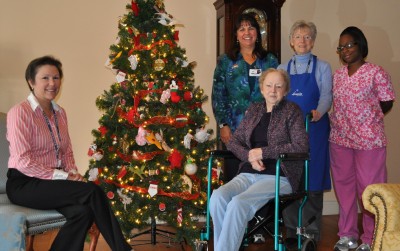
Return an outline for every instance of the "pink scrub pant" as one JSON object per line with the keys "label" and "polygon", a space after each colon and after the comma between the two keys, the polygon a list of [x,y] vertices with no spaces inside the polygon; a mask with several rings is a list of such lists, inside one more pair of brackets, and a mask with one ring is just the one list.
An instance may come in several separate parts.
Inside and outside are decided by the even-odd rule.
{"label": "pink scrub pant", "polygon": [[358,239],[359,235],[358,224],[358,211],[357,202],[359,202],[362,213],[362,224],[364,232],[361,236],[362,243],[372,244],[374,225],[374,216],[363,208],[361,197],[365,188],[370,184],[387,182],[386,157],[386,147],[378,148],[370,150],[358,150],[341,146],[330,142],[330,158],[333,183],[335,191],[339,204],[339,220],[338,225],[339,231],[338,233],[339,237],[347,236],[348,237],[353,237]]}

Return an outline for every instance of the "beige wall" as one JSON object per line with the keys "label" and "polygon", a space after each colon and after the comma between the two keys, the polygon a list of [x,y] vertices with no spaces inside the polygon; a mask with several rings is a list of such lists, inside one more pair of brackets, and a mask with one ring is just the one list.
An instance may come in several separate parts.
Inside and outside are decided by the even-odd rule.
{"label": "beige wall", "polygon": [[[118,17],[125,13],[126,0],[101,1],[53,0],[20,1],[0,0],[0,111],[7,112],[10,107],[27,96],[28,90],[24,80],[24,69],[31,59],[46,54],[53,54],[63,62],[65,74],[62,92],[58,102],[68,111],[70,132],[73,144],[77,164],[82,172],[86,171],[88,160],[86,153],[92,139],[91,130],[98,127],[97,120],[101,116],[95,105],[95,99],[114,82],[114,75],[104,67],[108,52],[108,48],[115,40],[118,30],[117,25]],[[315,22],[319,31],[314,52],[318,56],[330,62],[334,70],[340,66],[335,50],[340,32],[349,25],[359,26],[365,33],[369,41],[370,52],[368,60],[381,65],[390,72],[398,95],[400,95],[398,84],[400,79],[400,33],[398,32],[400,0],[363,0],[357,1],[339,0],[335,1],[327,0],[287,0],[282,9],[282,60],[288,60],[292,54],[288,44],[287,34],[292,23],[298,19],[304,19]],[[189,60],[198,62],[195,71],[196,84],[201,86],[210,97],[212,75],[215,65],[215,12],[213,4],[214,0],[165,0],[166,10],[186,26],[180,29],[180,46],[186,49]],[[399,102],[395,102],[393,111],[385,119],[387,135],[389,139],[388,154],[389,182],[400,182],[400,163],[400,135],[396,131],[400,118]],[[329,204],[336,204],[333,192],[329,192],[324,200],[328,206],[325,213],[330,213]],[[214,128],[215,124],[209,101],[204,106],[211,119],[210,127]]]}

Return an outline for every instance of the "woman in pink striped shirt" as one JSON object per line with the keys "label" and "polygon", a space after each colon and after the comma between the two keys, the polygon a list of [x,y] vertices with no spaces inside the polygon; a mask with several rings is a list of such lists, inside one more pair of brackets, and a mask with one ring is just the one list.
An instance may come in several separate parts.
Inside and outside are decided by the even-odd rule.
{"label": "woman in pink striped shirt", "polygon": [[14,204],[42,210],[55,209],[66,217],[67,222],[60,230],[52,245],[50,250],[83,250],[86,234],[91,225],[95,222],[103,236],[112,250],[124,251],[132,249],[125,239],[120,228],[119,224],[110,207],[107,199],[102,189],[91,182],[83,182],[83,177],[78,172],[74,159],[67,124],[67,117],[64,109],[56,104],[54,100],[59,92],[63,75],[61,62],[50,56],[45,56],[31,61],[26,70],[25,77],[31,92],[27,99],[9,110],[7,117],[7,138],[10,144],[10,154],[7,187],[7,195]]}

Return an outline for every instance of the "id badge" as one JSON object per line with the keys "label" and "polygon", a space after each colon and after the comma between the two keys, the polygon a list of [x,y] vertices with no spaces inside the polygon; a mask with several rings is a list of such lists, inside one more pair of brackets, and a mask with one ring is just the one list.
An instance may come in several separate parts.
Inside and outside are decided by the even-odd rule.
{"label": "id badge", "polygon": [[249,76],[254,77],[259,77],[261,74],[261,69],[250,69],[249,72]]}

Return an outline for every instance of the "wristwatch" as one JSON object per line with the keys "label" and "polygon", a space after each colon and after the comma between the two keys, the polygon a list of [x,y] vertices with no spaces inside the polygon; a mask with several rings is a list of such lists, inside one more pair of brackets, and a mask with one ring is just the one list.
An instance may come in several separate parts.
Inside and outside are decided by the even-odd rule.
{"label": "wristwatch", "polygon": [[227,123],[223,123],[219,125],[220,130],[222,128],[224,128],[222,127],[229,125]]}

